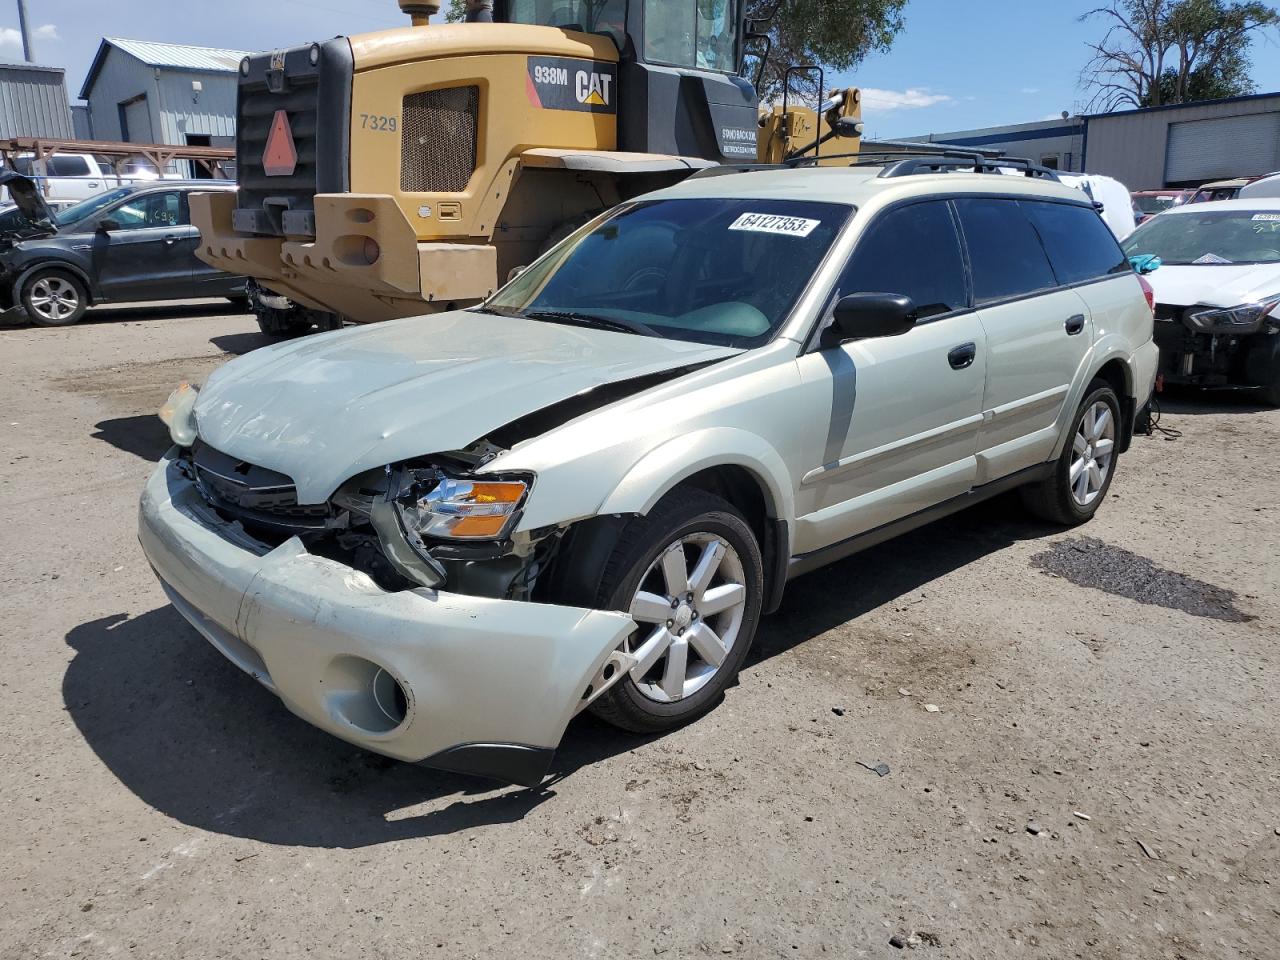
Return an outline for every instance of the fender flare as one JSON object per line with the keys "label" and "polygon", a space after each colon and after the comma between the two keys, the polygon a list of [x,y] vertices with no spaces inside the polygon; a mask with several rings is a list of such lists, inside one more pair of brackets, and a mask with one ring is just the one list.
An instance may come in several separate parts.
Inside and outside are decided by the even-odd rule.
{"label": "fender flare", "polygon": [[1060,456],[1070,438],[1072,425],[1077,409],[1081,403],[1088,386],[1104,367],[1113,360],[1120,360],[1125,373],[1125,394],[1120,397],[1122,407],[1135,396],[1133,358],[1128,342],[1120,334],[1106,335],[1095,344],[1092,353],[1082,367],[1088,371],[1087,376],[1082,377],[1069,393],[1067,402],[1063,406],[1062,422],[1058,440],[1054,448],[1054,461]]}
{"label": "fender flare", "polygon": [[34,273],[44,269],[61,269],[76,276],[84,286],[88,300],[88,305],[95,305],[98,301],[95,288],[86,272],[78,266],[66,260],[54,259],[37,261],[24,268],[13,283],[12,288],[12,297],[15,305],[21,305],[21,293],[23,286],[29,277]]}
{"label": "fender flare", "polygon": [[670,439],[649,452],[632,466],[602,503],[597,514],[647,514],[660,499],[689,477],[714,467],[729,466],[745,469],[761,486],[768,517],[786,521],[789,527],[794,513],[794,494],[789,472],[783,459],[773,447],[757,435],[731,426],[704,429]]}

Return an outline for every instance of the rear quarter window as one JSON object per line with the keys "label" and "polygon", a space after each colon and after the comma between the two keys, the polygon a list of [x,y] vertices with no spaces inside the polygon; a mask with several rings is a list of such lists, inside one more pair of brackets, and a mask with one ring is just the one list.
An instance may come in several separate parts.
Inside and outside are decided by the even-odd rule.
{"label": "rear quarter window", "polygon": [[1127,259],[1115,237],[1094,209],[1083,206],[1043,201],[1019,201],[1020,205],[1031,220],[1045,248],[1059,283],[1066,285],[1096,280],[1130,271]]}

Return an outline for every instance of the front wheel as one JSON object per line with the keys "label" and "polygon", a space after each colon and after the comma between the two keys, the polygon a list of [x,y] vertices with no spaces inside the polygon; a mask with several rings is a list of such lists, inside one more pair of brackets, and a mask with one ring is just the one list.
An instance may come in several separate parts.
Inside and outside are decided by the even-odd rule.
{"label": "front wheel", "polygon": [[685,724],[711,709],[739,672],[753,640],[761,614],[763,591],[763,563],[756,537],[741,515],[727,502],[702,490],[678,490],[659,503],[647,516],[634,519],[625,528],[603,574],[598,601],[600,607],[628,612],[639,626],[621,648],[637,661],[626,675],[590,707],[594,713],[614,725],[635,732],[659,732]]}
{"label": "front wheel", "polygon": [[32,324],[49,327],[74,325],[83,317],[88,307],[88,297],[84,285],[73,275],[65,271],[56,269],[44,269],[36,272],[24,282],[21,293],[21,302]]}
{"label": "front wheel", "polygon": [[1100,507],[1109,490],[1119,456],[1120,420],[1120,403],[1114,389],[1104,381],[1096,380],[1091,383],[1086,397],[1077,412],[1068,444],[1054,466],[1051,476],[1037,484],[1023,488],[1022,495],[1027,508],[1042,519],[1065,526],[1075,526],[1089,521]]}

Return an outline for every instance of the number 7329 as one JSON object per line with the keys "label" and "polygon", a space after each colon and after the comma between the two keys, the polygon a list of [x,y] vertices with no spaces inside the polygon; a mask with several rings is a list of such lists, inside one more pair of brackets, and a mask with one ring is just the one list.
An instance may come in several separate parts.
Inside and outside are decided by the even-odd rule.
{"label": "number 7329", "polygon": [[398,125],[398,118],[394,116],[366,114],[361,114],[361,129],[380,132],[396,132]]}

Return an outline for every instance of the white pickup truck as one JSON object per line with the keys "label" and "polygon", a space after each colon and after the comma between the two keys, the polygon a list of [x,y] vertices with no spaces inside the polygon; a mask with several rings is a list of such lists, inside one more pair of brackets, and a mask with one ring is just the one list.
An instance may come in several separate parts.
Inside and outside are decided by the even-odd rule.
{"label": "white pickup truck", "polygon": [[[33,155],[20,155],[11,159],[12,170],[36,180],[47,203],[53,208],[74,203],[109,189],[137,182],[181,178],[174,174],[162,174],[147,160],[141,157],[129,157],[121,166],[121,172],[117,174],[110,159],[85,153],[59,153],[46,158],[43,176]],[[10,199],[6,195],[0,198],[0,203]]]}

